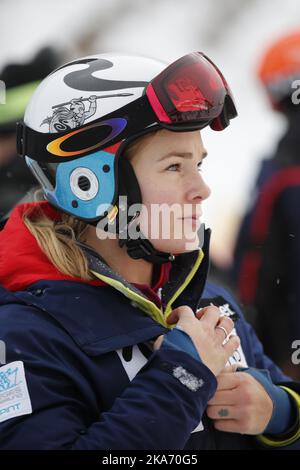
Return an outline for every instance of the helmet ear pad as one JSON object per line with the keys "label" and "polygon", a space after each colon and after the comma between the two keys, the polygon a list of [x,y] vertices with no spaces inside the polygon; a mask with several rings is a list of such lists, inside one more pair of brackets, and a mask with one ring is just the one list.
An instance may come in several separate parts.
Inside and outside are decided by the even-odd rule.
{"label": "helmet ear pad", "polygon": [[124,157],[124,153],[120,155],[118,162],[118,186],[119,190],[118,192],[119,196],[127,196],[127,208],[134,204],[142,204],[142,198],[139,184],[136,176],[132,166],[128,159]]}

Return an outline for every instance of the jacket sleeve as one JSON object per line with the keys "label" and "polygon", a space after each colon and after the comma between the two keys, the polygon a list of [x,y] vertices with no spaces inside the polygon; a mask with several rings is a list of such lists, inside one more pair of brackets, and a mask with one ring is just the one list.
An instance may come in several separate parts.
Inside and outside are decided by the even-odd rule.
{"label": "jacket sleeve", "polygon": [[224,290],[221,291],[224,296],[238,312],[240,317],[240,325],[238,329],[238,335],[240,327],[241,332],[247,343],[247,348],[251,357],[252,355],[252,366],[258,369],[269,371],[272,380],[274,384],[283,388],[289,395],[292,401],[294,408],[295,419],[292,426],[284,435],[268,436],[263,435],[257,437],[261,444],[270,448],[277,449],[300,449],[300,383],[293,381],[283,373],[269,357],[264,354],[263,347],[251,325],[245,321],[241,310],[238,304],[230,294]]}
{"label": "jacket sleeve", "polygon": [[[7,350],[7,364],[0,369],[4,373],[11,362],[23,361],[29,397],[33,412],[8,419],[0,419],[0,450],[31,449],[101,450],[130,449],[183,449],[193,430],[199,423],[208,401],[215,392],[217,383],[215,377],[209,369],[184,352],[169,350],[159,350],[153,353],[149,360],[119,397],[115,399],[110,410],[101,411],[101,396],[92,398],[98,403],[99,415],[91,422],[87,408],[90,398],[85,400],[85,395],[95,395],[94,391],[85,389],[78,377],[86,372],[76,360],[73,340],[62,330],[52,323],[37,321],[37,313],[24,311],[30,307],[21,307],[17,320],[11,308],[7,308],[7,315],[2,315],[4,306],[1,310],[1,339],[5,342]],[[107,355],[102,361],[102,356],[96,357],[99,368],[108,366]]]}
{"label": "jacket sleeve", "polygon": [[274,448],[296,449],[300,449],[300,383],[293,381],[285,375],[282,372],[274,363],[271,359],[264,354],[262,345],[251,326],[247,324],[247,328],[249,332],[252,348],[255,358],[255,367],[258,369],[263,369],[268,370],[271,376],[273,383],[278,386],[281,387],[288,393],[293,404],[293,408],[295,419],[291,428],[281,435],[263,435],[258,437],[259,441],[265,446]]}

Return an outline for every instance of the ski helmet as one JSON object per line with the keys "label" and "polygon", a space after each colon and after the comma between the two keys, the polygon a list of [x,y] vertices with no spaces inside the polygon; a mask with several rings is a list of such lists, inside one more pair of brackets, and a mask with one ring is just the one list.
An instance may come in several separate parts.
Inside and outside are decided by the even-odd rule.
{"label": "ski helmet", "polygon": [[[103,54],[86,57],[70,62],[57,69],[40,84],[27,107],[23,122],[17,125],[17,144],[19,153],[26,159],[27,164],[42,186],[46,200],[58,209],[90,224],[95,225],[104,219],[110,224],[116,224],[118,234],[125,228],[119,225],[120,209],[118,202],[120,196],[127,196],[128,206],[141,203],[141,192],[130,162],[122,156],[129,143],[146,133],[165,128],[177,132],[201,129],[209,125],[213,130],[223,130],[237,114],[229,86],[219,70],[208,57],[201,53],[196,52],[186,55],[169,65],[155,59],[121,54]],[[156,251],[150,241],[143,238],[132,240],[129,236],[126,242],[128,253],[135,259],[142,258],[158,263],[170,260],[170,254]],[[136,215],[126,216],[127,226]]]}
{"label": "ski helmet", "polygon": [[277,40],[267,49],[262,58],[258,70],[258,76],[266,91],[272,106],[276,110],[282,110],[281,105],[283,101],[290,97],[293,91],[292,84],[296,79],[300,79],[300,30],[281,37]]}

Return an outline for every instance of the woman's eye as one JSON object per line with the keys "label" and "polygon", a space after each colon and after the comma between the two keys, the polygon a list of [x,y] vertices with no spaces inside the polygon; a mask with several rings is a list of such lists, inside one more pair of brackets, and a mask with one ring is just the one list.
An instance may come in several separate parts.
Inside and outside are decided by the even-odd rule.
{"label": "woman's eye", "polygon": [[168,167],[167,166],[167,170],[176,171],[179,169],[180,165],[179,163],[175,163],[177,164],[173,164]]}

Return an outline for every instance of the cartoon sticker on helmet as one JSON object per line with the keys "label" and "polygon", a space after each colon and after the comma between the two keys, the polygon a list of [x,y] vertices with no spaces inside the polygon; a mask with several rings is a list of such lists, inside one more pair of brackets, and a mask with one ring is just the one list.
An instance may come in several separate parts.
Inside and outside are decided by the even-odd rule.
{"label": "cartoon sticker on helmet", "polygon": [[[92,95],[87,98],[79,97],[81,98],[74,98],[67,102],[52,106],[54,110],[53,115],[44,119],[40,125],[49,124],[49,133],[59,132],[74,129],[83,125],[87,119],[94,115],[97,109],[97,99],[112,97],[131,96],[133,93],[122,93],[118,94],[113,94],[100,96]],[[89,103],[89,107],[87,110],[84,103],[88,101]]]}

